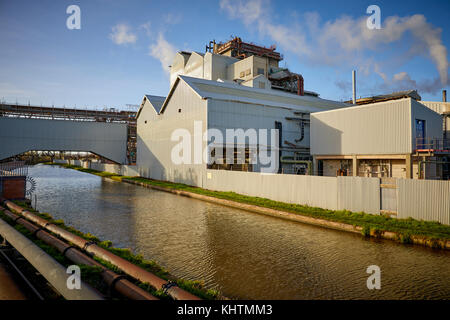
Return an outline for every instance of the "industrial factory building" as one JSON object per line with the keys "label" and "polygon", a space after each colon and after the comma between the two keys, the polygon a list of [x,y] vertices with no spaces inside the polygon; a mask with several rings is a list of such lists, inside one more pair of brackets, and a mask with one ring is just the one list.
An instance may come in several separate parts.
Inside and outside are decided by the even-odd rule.
{"label": "industrial factory building", "polygon": [[[443,134],[446,129],[446,106],[423,103],[416,91],[411,91],[356,100],[346,103],[322,99],[314,92],[304,90],[304,80],[301,75],[279,67],[282,55],[276,51],[274,46],[267,48],[244,42],[239,37],[224,43],[209,42],[205,53],[180,51],[176,55],[171,66],[170,81],[170,90],[167,97],[144,95],[137,117],[137,165],[141,176],[162,180],[181,182],[202,187],[209,173],[207,169],[335,176],[344,175],[379,177],[435,179],[448,178],[448,157],[450,153],[448,143]],[[246,135],[246,141],[216,141],[202,135],[212,128],[226,137],[226,129],[241,129]],[[277,145],[274,149],[269,136],[255,143],[250,140],[250,130],[277,130]],[[179,155],[180,135],[183,131],[191,137],[187,154],[183,151],[184,161],[173,161],[174,149]],[[260,162],[258,156],[264,148],[276,154],[276,170]],[[198,150],[205,150],[208,161],[213,156],[216,162],[210,163],[198,154]]]}
{"label": "industrial factory building", "polygon": [[[208,167],[202,160],[194,159],[195,149],[199,147],[203,150],[208,146],[202,135],[208,129],[220,130],[225,138],[227,129],[256,129],[280,129],[281,152],[281,162],[278,166],[280,171],[293,172],[297,161],[307,171],[309,156],[309,114],[313,112],[345,107],[345,104],[309,96],[300,96],[280,91],[252,88],[233,83],[221,82],[183,76],[178,76],[160,110],[154,97],[145,97],[137,118],[138,146],[137,162],[142,175],[156,179],[175,181],[200,185]],[[172,141],[172,133],[178,129],[186,129],[192,137],[191,152],[192,156],[190,164],[174,164],[171,158],[171,151],[178,142]],[[241,171],[261,171],[262,167],[259,163],[252,165],[249,160],[251,150],[257,150],[262,145],[267,146],[268,142],[258,141],[259,146],[247,144],[244,148],[246,164],[239,164],[234,160],[224,164],[212,164],[208,168]],[[228,142],[216,147],[239,149],[237,145]],[[201,146],[195,146],[195,141],[200,141]],[[275,160],[280,161],[278,155]],[[196,122],[200,127],[196,128]]]}
{"label": "industrial factory building", "polygon": [[[227,43],[219,45],[212,42],[212,50],[204,54],[183,52],[177,54],[171,67],[171,89],[165,101],[161,105],[162,97],[144,96],[137,118],[137,163],[141,175],[157,179],[189,183],[195,185],[201,185],[206,175],[206,168],[239,171],[264,172],[271,169],[258,162],[249,161],[263,148],[269,148],[269,152],[276,153],[276,172],[311,174],[312,165],[309,147],[309,113],[347,107],[348,104],[319,98],[317,93],[305,91],[303,87],[303,77],[286,69],[278,68],[278,62],[283,58],[273,48],[266,48],[244,43],[238,37]],[[227,129],[242,129],[245,133],[249,129],[279,129],[277,150],[271,150],[270,137],[253,145],[248,139],[244,143],[224,141],[214,145],[213,150],[209,149],[208,154],[215,154],[218,149],[222,149],[224,158],[230,148],[234,153],[233,159],[228,159],[207,165],[202,159],[193,159],[197,149],[206,150],[208,143],[200,136],[209,129],[219,130],[225,138]],[[192,138],[190,163],[177,164],[172,161],[172,150],[179,142],[173,141],[172,134],[178,129],[186,129]],[[246,159],[244,163],[238,163],[239,154]]]}
{"label": "industrial factory building", "polygon": [[337,110],[315,113],[311,115],[311,153],[314,157],[318,171],[327,176],[346,175],[373,177],[413,178],[428,179],[442,179],[444,175],[444,165],[447,157],[450,153],[450,147],[443,138],[443,120],[442,116],[419,102],[412,97],[373,103]]}

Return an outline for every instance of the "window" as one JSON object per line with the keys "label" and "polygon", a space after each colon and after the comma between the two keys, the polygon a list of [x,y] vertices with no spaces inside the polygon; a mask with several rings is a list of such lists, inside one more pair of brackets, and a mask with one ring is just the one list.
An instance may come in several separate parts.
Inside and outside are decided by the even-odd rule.
{"label": "window", "polygon": [[425,120],[422,120],[416,119],[416,138],[425,138]]}
{"label": "window", "polygon": [[245,73],[247,75],[251,75],[251,69],[247,69]]}
{"label": "window", "polygon": [[245,72],[243,71],[241,72],[240,73],[240,78],[244,78],[245,76]]}
{"label": "window", "polygon": [[178,109],[178,112],[181,113],[182,109]]}
{"label": "window", "polygon": [[261,89],[265,89],[265,83],[263,82],[259,82],[259,88]]}
{"label": "window", "polygon": [[426,142],[426,121],[424,120],[416,119],[416,148],[419,149],[425,149],[427,143]]}
{"label": "window", "polygon": [[145,124],[147,124],[147,120],[145,120]]}
{"label": "window", "polygon": [[257,75],[264,75],[265,73],[265,72],[264,68],[258,68],[257,71]]}

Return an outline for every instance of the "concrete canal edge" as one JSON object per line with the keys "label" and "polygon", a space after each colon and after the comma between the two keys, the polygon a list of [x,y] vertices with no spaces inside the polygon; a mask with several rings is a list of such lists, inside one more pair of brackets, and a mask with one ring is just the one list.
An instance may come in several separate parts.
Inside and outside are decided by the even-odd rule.
{"label": "concrete canal edge", "polygon": [[[257,206],[229,200],[208,196],[186,191],[157,186],[124,178],[120,179],[123,182],[174,194],[204,201],[229,207],[266,215],[283,219],[326,228],[362,235],[363,229],[361,226],[356,226],[339,222],[331,221],[323,219],[310,217],[279,210]],[[432,239],[425,236],[412,235],[410,236],[412,244],[430,247],[439,247],[442,249],[450,250],[450,240],[442,240]],[[398,242],[401,237],[400,233],[389,231],[384,231],[374,232],[370,231],[370,237],[396,241]],[[117,182],[117,181],[118,180],[106,179]]]}

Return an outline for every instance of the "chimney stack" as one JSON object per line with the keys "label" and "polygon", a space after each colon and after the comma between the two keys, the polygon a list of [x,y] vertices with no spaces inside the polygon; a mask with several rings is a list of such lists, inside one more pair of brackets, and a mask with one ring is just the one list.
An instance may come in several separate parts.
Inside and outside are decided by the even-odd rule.
{"label": "chimney stack", "polygon": [[352,80],[353,96],[352,101],[353,99],[353,104],[356,105],[356,70],[353,70],[352,73]]}
{"label": "chimney stack", "polygon": [[442,96],[443,102],[447,102],[447,99],[446,92],[447,94],[446,90],[443,90],[442,92]]}

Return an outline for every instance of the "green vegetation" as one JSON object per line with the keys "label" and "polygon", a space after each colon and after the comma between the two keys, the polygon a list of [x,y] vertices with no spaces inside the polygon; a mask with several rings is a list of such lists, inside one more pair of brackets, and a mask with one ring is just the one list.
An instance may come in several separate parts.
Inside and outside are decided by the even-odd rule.
{"label": "green vegetation", "polygon": [[[70,232],[95,243],[101,247],[142,268],[152,273],[165,280],[176,282],[179,287],[203,299],[213,300],[224,298],[217,290],[205,288],[201,281],[186,280],[177,278],[169,273],[169,272],[152,260],[145,260],[142,255],[135,254],[129,249],[112,247],[112,242],[108,240],[102,241],[95,236],[89,233],[84,233],[69,226],[65,225],[64,221],[60,219],[56,220],[48,213],[41,213],[35,210],[25,202],[21,201],[13,201],[18,205],[46,220]],[[56,260],[66,266],[72,264],[68,259],[61,255],[59,251],[39,240],[32,237],[30,232],[20,225],[13,226],[28,237]],[[150,285],[131,279],[129,280],[158,298],[163,299],[170,299],[162,290],[158,290]],[[85,277],[86,282],[99,289],[103,293],[107,293],[101,290],[105,289],[99,282],[98,276],[92,270]],[[105,267],[119,274],[124,274],[122,270],[108,262],[100,258],[93,256],[94,259]],[[12,224],[12,220],[0,212],[0,216]],[[90,268],[88,265],[83,267]]]}

